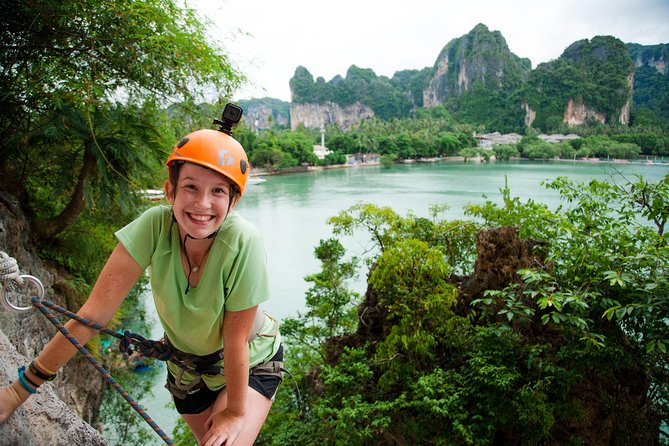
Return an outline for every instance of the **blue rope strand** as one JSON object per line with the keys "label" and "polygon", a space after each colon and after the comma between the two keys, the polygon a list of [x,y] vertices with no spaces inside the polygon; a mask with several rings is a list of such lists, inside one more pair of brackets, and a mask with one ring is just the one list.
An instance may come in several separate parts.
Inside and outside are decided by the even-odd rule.
{"label": "blue rope strand", "polygon": [[[89,327],[94,328],[103,333],[125,340],[140,338],[146,340],[140,336],[127,332],[123,334],[107,329],[93,322],[79,316],[47,300],[41,300],[36,297],[32,297],[31,302],[77,349],[97,370],[121,395],[133,408],[153,429],[163,440],[167,445],[174,445],[173,441],[163,431],[148,414],[111,375],[107,370],[103,368],[86,348],[70,333],[56,316],[48,310],[51,308]],[[127,343],[125,349],[132,352]],[[151,350],[152,346],[148,346],[147,351]],[[155,343],[157,341],[149,341]]]}

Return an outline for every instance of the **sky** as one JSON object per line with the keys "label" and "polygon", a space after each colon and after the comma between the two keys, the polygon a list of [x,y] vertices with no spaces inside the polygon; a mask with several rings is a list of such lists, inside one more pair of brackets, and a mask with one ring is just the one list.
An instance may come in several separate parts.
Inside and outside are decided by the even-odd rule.
{"label": "sky", "polygon": [[235,66],[247,76],[250,82],[233,96],[235,100],[268,97],[290,101],[289,81],[298,66],[304,66],[316,78],[323,77],[327,82],[337,75],[344,77],[350,65],[372,69],[376,74],[391,77],[396,71],[433,66],[439,53],[450,40],[463,36],[478,24],[483,23],[492,31],[500,31],[513,54],[531,59],[532,66],[558,58],[566,47],[578,40],[601,35],[612,35],[627,43],[652,44],[669,43],[669,0],[461,0],[456,2],[449,0],[340,0],[324,2],[312,0],[185,0],[189,6],[211,21],[211,33],[223,46]]}

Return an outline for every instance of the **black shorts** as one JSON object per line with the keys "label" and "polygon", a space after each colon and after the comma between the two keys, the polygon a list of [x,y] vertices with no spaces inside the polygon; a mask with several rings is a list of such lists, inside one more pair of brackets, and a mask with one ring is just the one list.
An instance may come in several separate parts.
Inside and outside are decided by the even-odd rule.
{"label": "black shorts", "polygon": [[[220,393],[225,387],[215,391],[210,390],[205,384],[197,391],[188,395],[183,399],[173,396],[174,403],[179,414],[199,414],[208,408],[213,404]],[[273,399],[282,380],[279,376],[269,375],[257,375],[249,374],[249,387],[250,387],[269,399]],[[281,345],[276,353],[269,361],[283,361],[283,346]],[[174,380],[174,378],[168,370],[168,380]]]}

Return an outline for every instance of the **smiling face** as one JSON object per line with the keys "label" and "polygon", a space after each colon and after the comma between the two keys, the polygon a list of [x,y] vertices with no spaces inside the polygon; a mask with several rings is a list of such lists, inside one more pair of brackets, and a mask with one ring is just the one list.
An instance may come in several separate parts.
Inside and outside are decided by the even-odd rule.
{"label": "smiling face", "polygon": [[237,197],[231,200],[231,191],[229,182],[221,174],[195,164],[185,163],[180,167],[175,187],[168,180],[165,184],[166,196],[173,206],[173,211],[181,233],[182,237],[188,234],[195,239],[206,238],[220,228],[230,210],[237,201]]}

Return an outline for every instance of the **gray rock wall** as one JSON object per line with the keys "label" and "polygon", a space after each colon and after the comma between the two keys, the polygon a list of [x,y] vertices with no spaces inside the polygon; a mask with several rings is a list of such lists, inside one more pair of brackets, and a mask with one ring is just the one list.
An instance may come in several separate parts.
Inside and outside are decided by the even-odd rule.
{"label": "gray rock wall", "polygon": [[325,124],[335,124],[342,128],[347,128],[365,119],[373,118],[374,114],[371,108],[358,102],[344,107],[332,102],[327,102],[324,104],[319,104],[309,103],[305,104],[295,103],[291,103],[290,112],[291,129],[294,130],[302,123],[306,128],[319,128]]}
{"label": "gray rock wall", "polygon": [[[75,359],[62,369],[53,384],[46,384],[21,407],[12,416],[6,423],[0,424],[0,445],[94,445],[105,444],[102,435],[88,423],[97,423],[103,380],[92,366],[81,360]],[[6,385],[17,379],[17,367],[27,365],[32,358],[36,356],[55,333],[55,329],[47,319],[37,311],[18,313],[0,306],[0,385]],[[53,284],[62,278],[58,272],[42,262],[30,242],[28,221],[22,213],[17,199],[8,191],[0,190],[0,250],[15,258],[23,274],[30,274],[39,278],[45,287],[47,298],[61,305],[67,306],[64,297],[54,292]]]}

